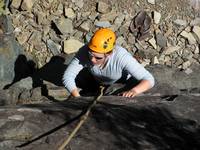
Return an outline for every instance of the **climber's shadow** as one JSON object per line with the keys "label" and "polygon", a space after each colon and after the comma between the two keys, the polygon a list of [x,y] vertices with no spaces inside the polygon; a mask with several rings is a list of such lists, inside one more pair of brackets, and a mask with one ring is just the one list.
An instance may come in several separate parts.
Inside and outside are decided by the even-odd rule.
{"label": "climber's shadow", "polygon": [[31,60],[27,60],[26,56],[24,55],[19,55],[15,62],[14,70],[15,74],[13,81],[9,84],[4,86],[4,89],[8,89],[10,87],[15,83],[21,80],[22,79],[29,77],[31,77],[33,82],[32,85],[33,88],[38,87],[42,87],[43,85],[43,80],[45,80],[54,84],[58,86],[63,86],[62,79],[63,74],[67,66],[65,63],[65,57],[61,56],[53,56],[48,63],[43,66],[43,67],[38,69],[36,68],[36,64]]}
{"label": "climber's shadow", "polygon": [[33,75],[32,77],[33,79],[33,87],[41,86],[43,80],[47,81],[54,84],[58,86],[63,86],[62,79],[64,72],[67,66],[65,63],[65,58],[61,56],[53,56],[48,63],[43,66],[42,68],[38,69],[37,70]]}
{"label": "climber's shadow", "polygon": [[32,74],[36,71],[35,67],[35,63],[33,61],[29,60],[28,61],[25,55],[19,55],[16,60],[14,66],[14,71],[15,75],[13,80],[10,84],[6,85],[5,85],[3,89],[7,89],[13,85],[15,83],[27,77],[32,76]]}

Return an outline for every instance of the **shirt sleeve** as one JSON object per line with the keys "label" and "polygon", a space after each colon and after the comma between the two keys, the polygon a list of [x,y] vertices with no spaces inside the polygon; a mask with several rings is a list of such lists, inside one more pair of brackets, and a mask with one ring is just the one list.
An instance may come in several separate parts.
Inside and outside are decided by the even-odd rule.
{"label": "shirt sleeve", "polygon": [[63,83],[67,90],[71,93],[73,90],[77,88],[75,81],[75,79],[79,72],[83,69],[83,65],[79,63],[79,62],[78,58],[74,57],[69,65],[65,71],[63,77]]}
{"label": "shirt sleeve", "polygon": [[138,80],[148,80],[151,84],[152,88],[154,86],[155,82],[153,75],[140,64],[131,54],[127,52],[123,57],[122,59],[122,63],[124,64],[123,66],[126,71],[132,76]]}

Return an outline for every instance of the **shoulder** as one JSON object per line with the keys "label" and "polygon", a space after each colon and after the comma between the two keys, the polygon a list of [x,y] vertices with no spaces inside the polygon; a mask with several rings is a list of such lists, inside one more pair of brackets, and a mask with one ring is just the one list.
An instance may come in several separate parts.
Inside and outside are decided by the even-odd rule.
{"label": "shoulder", "polygon": [[115,57],[119,59],[123,59],[127,57],[131,57],[130,56],[132,57],[130,53],[124,48],[118,45],[115,46],[115,52],[114,50],[115,56]]}
{"label": "shoulder", "polygon": [[117,54],[124,54],[129,52],[124,48],[118,45],[116,45],[115,48],[115,50]]}
{"label": "shoulder", "polygon": [[88,52],[88,45],[85,45],[81,47],[76,54],[76,57],[85,56],[87,56]]}
{"label": "shoulder", "polygon": [[88,45],[85,45],[79,49],[74,58],[74,60],[78,61],[81,65],[86,66],[90,64],[89,58],[88,55]]}
{"label": "shoulder", "polygon": [[114,57],[115,61],[116,61],[123,66],[129,65],[131,64],[133,65],[134,63],[134,65],[139,63],[129,51],[124,48],[120,46],[116,46],[115,49],[115,55]]}

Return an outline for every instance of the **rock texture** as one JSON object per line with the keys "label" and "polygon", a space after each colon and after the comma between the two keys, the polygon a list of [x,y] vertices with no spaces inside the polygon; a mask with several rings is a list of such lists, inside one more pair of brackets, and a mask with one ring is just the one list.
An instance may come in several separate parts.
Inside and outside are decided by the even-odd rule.
{"label": "rock texture", "polygon": [[[200,102],[198,97],[179,95],[180,96],[165,98],[167,97],[151,96],[143,96],[132,99],[128,99],[120,97],[103,97],[101,101],[93,108],[89,117],[72,140],[66,149],[84,150],[86,149],[90,150],[94,149],[98,150],[105,149],[109,150],[114,149],[120,150],[123,149],[133,149],[131,150],[147,149],[151,150],[158,149],[198,149],[200,146],[199,138],[200,138],[200,114],[199,110]],[[19,149],[38,149],[40,150],[45,149],[54,150],[58,148],[75,127],[80,119],[80,115],[83,111],[91,102],[92,98],[82,98],[78,99],[72,99],[65,102],[53,102],[49,104],[40,104],[11,107],[0,107],[0,133],[1,131],[0,140],[1,138],[0,147],[2,149],[16,149],[15,146],[24,146]]]}
{"label": "rock texture", "polygon": [[[26,53],[31,53],[34,58],[35,62],[39,68],[49,61],[51,57],[63,53],[68,54],[72,52],[76,52],[82,45],[87,43],[95,30],[101,27],[109,27],[115,31],[118,37],[117,44],[121,45],[135,55],[140,56],[143,65],[156,64],[160,64],[183,69],[185,70],[193,64],[200,64],[199,45],[199,33],[200,23],[198,14],[199,4],[199,0],[171,0],[167,1],[155,0],[151,1],[141,0],[135,2],[128,0],[121,1],[113,0],[110,1],[106,0],[99,1],[93,0],[87,1],[67,0],[60,0],[56,1],[50,0],[43,1],[35,0],[13,0],[6,6],[8,7],[7,14],[12,18],[12,22],[16,39],[23,47]],[[70,40],[70,44],[66,44],[69,40]],[[137,29],[137,33],[135,30],[132,29]],[[158,61],[152,61],[156,59]]]}
{"label": "rock texture", "polygon": [[[0,16],[0,149],[11,150],[21,149],[28,150],[42,150],[46,149],[53,150],[57,149],[76,126],[80,118],[92,101],[93,97],[70,98],[62,83],[62,75],[68,64],[78,49],[89,41],[95,30],[102,27],[109,27],[114,30],[117,36],[117,44],[121,45],[133,54],[154,76],[156,80],[155,87],[143,94],[131,99],[111,95],[102,97],[101,101],[92,110],[87,120],[72,140],[66,149],[81,150],[114,150],[144,150],[167,149],[196,150],[200,148],[200,89],[199,74],[200,54],[199,49],[200,35],[199,0],[170,0],[166,1],[156,0],[139,0],[135,2],[131,0],[104,0],[100,1],[92,0],[20,0],[7,0],[5,5],[0,1],[0,14],[5,14]],[[112,94],[123,85],[113,84],[106,92]]]}
{"label": "rock texture", "polygon": [[15,63],[17,58],[19,54],[22,54],[22,51],[19,45],[15,40],[15,38],[13,34],[12,33],[12,27],[10,17],[3,15],[1,16],[0,17],[0,83],[1,87],[6,83],[12,81],[15,75],[14,72]]}

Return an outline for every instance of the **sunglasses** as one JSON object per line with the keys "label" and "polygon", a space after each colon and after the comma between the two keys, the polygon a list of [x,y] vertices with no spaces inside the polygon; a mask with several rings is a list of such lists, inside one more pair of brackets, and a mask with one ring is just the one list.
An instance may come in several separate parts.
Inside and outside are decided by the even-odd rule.
{"label": "sunglasses", "polygon": [[106,57],[101,57],[95,56],[92,52],[88,51],[89,57],[92,58],[94,57],[96,60],[100,60]]}

